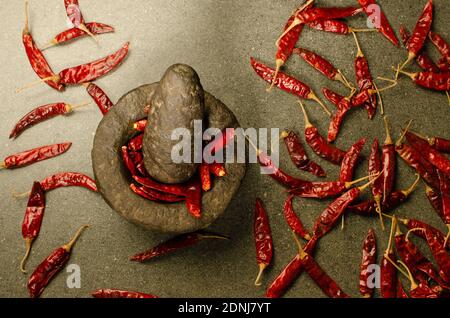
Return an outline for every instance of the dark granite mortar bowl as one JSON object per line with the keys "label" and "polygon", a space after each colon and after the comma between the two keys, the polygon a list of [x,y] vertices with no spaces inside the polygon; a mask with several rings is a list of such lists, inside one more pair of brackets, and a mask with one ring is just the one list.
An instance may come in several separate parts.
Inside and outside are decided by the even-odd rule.
{"label": "dark granite mortar bowl", "polygon": [[[98,126],[93,145],[92,158],[94,173],[100,193],[108,204],[123,217],[129,221],[148,230],[159,232],[175,233],[185,233],[205,228],[212,224],[226,209],[237,191],[246,172],[246,164],[230,163],[226,164],[227,175],[222,178],[215,178],[212,190],[203,194],[203,203],[202,207],[203,215],[201,219],[195,219],[188,213],[184,202],[175,204],[163,204],[150,201],[140,197],[131,191],[130,186],[132,179],[122,162],[120,148],[136,133],[133,129],[133,123],[146,117],[144,107],[149,104],[157,83],[140,86],[124,95],[102,120]],[[209,93],[205,92],[205,100],[206,116],[204,126],[213,127],[223,129],[230,127],[238,128],[239,124],[235,116],[224,104]]]}

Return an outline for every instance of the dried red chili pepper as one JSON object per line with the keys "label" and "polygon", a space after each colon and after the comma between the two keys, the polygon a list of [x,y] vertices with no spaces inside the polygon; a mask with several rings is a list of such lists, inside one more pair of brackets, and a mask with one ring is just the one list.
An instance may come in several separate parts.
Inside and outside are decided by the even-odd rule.
{"label": "dried red chili pepper", "polygon": [[342,216],[349,205],[356,200],[365,189],[371,185],[375,181],[373,180],[367,184],[358,188],[354,188],[348,191],[338,198],[325,209],[317,219],[314,225],[313,234],[314,237],[320,238],[324,236],[331,231]]}
{"label": "dried red chili pepper", "polygon": [[128,149],[125,145],[121,149],[122,158],[125,165],[131,175],[133,176],[137,174],[136,168],[129,154]]}
{"label": "dried red chili pepper", "polygon": [[362,138],[351,147],[345,156],[342,162],[339,181],[344,182],[351,182],[353,179],[354,172],[359,159],[360,154],[366,142],[365,138]]}
{"label": "dried red chili pepper", "polygon": [[93,292],[92,291],[92,296],[95,298],[105,298],[122,299],[120,298],[129,299],[147,299],[158,298],[160,297],[150,294],[132,291],[128,291],[113,289],[101,289]]}
{"label": "dried red chili pepper", "polygon": [[[394,210],[403,203],[407,200],[410,195],[415,189],[420,181],[419,175],[415,182],[406,190],[398,191],[391,193],[391,194],[386,201],[385,199],[383,204],[382,202],[381,210],[386,213]],[[371,216],[378,215],[376,202],[374,201],[365,201],[359,204],[351,206],[347,208],[346,212],[353,213],[364,216]],[[381,179],[377,179],[376,182]]]}
{"label": "dried red chili pepper", "polygon": [[[415,59],[417,63],[422,69],[422,70],[436,73],[440,71],[439,69],[433,61],[426,52],[422,49]],[[410,38],[410,34],[406,28],[402,25],[400,29],[400,33],[402,38],[402,41],[406,48],[409,38]]]}
{"label": "dried red chili pepper", "polygon": [[70,242],[54,251],[38,266],[30,277],[28,283],[28,288],[31,298],[37,298],[41,295],[45,288],[52,279],[65,265],[69,260],[71,253],[71,251],[76,242],[85,228],[90,227],[85,225],[79,229],[75,235]]}
{"label": "dried red chili pepper", "polygon": [[327,99],[329,101],[337,107],[341,104],[340,103],[344,98],[345,97],[327,88],[323,88],[322,91],[323,94]]}
{"label": "dried red chili pepper", "polygon": [[328,20],[321,20],[308,23],[306,24],[311,28],[317,30],[338,34],[345,35],[349,34],[351,29],[344,21],[330,19]]}
{"label": "dried red chili pepper", "polygon": [[401,70],[412,61],[413,61],[423,48],[427,37],[430,31],[433,20],[433,5],[432,0],[428,0],[428,1],[417,23],[413,32],[408,41],[407,45],[407,49],[409,53],[406,62],[401,66]]}
{"label": "dried red chili pepper", "polygon": [[[393,29],[384,13],[381,9],[376,0],[358,0],[359,3],[363,8],[368,17],[372,19],[372,23],[377,30],[381,33],[390,41],[396,46],[398,46],[399,42],[397,38]],[[374,6],[378,6],[379,11],[375,13]],[[376,15],[376,18],[373,16]]]}
{"label": "dried red chili pepper", "polygon": [[[444,246],[445,238],[445,236],[441,231],[434,227],[422,221],[415,219],[399,219],[409,230],[417,236],[422,238],[426,240],[425,231],[426,230],[433,234],[433,235],[439,242],[442,246]],[[450,242],[447,242],[447,244],[446,248],[450,248]]]}
{"label": "dried red chili pepper", "polygon": [[223,177],[226,175],[226,171],[225,166],[221,163],[213,163],[208,165],[209,167],[210,172],[214,174],[217,177]]}
{"label": "dried red chili pepper", "polygon": [[[375,88],[367,59],[361,49],[359,42],[355,33],[353,33],[354,38],[358,49],[355,61],[355,72],[357,80],[358,87],[360,91],[374,90]],[[377,98],[375,95],[371,95],[369,101],[364,104],[364,106],[368,112],[369,116],[369,119],[373,119],[375,115],[377,107]]]}
{"label": "dried red chili pepper", "polygon": [[256,257],[257,263],[259,267],[259,272],[255,282],[255,286],[260,286],[261,284],[262,276],[265,270],[271,263],[273,255],[273,244],[271,231],[269,219],[267,213],[264,208],[261,200],[257,198],[256,202],[254,222],[254,236],[256,248]]}
{"label": "dried red chili pepper", "polygon": [[290,157],[292,161],[298,169],[309,172],[319,177],[325,177],[326,174],[322,167],[313,161],[309,159],[303,146],[300,141],[299,137],[295,133],[291,131],[287,132],[286,131],[282,133],[282,138],[283,138],[289,153]]}
{"label": "dried red chili pepper", "polygon": [[448,229],[448,233],[445,239],[444,245],[446,245],[449,240],[450,236],[450,180],[445,177],[442,173],[438,172],[438,174],[440,182],[440,194],[442,205],[442,218],[445,224],[447,225]]}
{"label": "dried red chili pepper", "polygon": [[100,87],[93,83],[86,83],[82,85],[86,87],[87,94],[88,93],[89,94],[97,105],[103,115],[106,115],[111,108],[114,105],[110,99],[106,94]]}
{"label": "dried red chili pepper", "polygon": [[346,87],[351,88],[348,82],[343,75],[342,72],[332,65],[330,62],[319,55],[313,52],[303,48],[296,48],[292,51],[298,55],[314,68],[325,76],[329,79],[334,81],[338,81],[344,84]]}
{"label": "dried red chili pepper", "polygon": [[416,133],[413,133],[417,136],[427,141],[431,147],[438,151],[442,153],[450,153],[450,140],[444,138],[438,137],[424,137]]}
{"label": "dried red chili pepper", "polygon": [[425,227],[425,236],[428,245],[433,255],[433,257],[437,264],[439,269],[439,273],[442,278],[446,283],[450,283],[450,254],[449,254],[439,238],[439,236],[435,234],[435,232]]}
{"label": "dried red chili pepper", "polygon": [[369,266],[376,264],[376,259],[377,247],[375,233],[373,229],[370,229],[363,243],[362,251],[362,261],[360,267],[360,276],[359,291],[363,298],[372,298],[374,291],[374,287],[368,287],[368,281],[371,274],[368,270]]}
{"label": "dried red chili pepper", "polygon": [[294,28],[299,25],[303,24],[322,20],[339,19],[354,16],[362,12],[362,8],[351,7],[339,8],[332,7],[328,8],[318,8],[314,7],[306,10],[299,10],[294,13],[295,18],[291,24],[284,32],[280,37],[280,39],[282,38]]}
{"label": "dried red chili pepper", "polygon": [[54,103],[38,107],[27,114],[22,118],[19,121],[15,126],[11,133],[9,139],[16,138],[24,131],[34,125],[59,115],[66,115],[72,113],[74,109],[76,109],[91,104],[89,103],[85,103],[78,105],[72,105],[65,103]]}
{"label": "dried red chili pepper", "polygon": [[[292,54],[295,46],[303,30],[304,25],[298,25],[290,30],[290,31],[284,34],[284,36],[279,39],[276,44],[278,49],[275,57],[276,67],[275,73],[270,87],[268,91],[272,89],[276,82],[281,67],[285,64]],[[295,18],[294,16],[291,16],[284,27],[284,31],[291,25]],[[312,1],[308,1],[302,6],[297,10],[303,10],[311,6]]]}
{"label": "dried red chili pepper", "polygon": [[83,16],[79,7],[78,0],[64,0],[64,2],[66,10],[67,17],[68,17],[73,26],[83,31],[96,40],[95,36],[92,34],[90,30],[86,27],[85,22]]}
{"label": "dried red chili pepper", "polygon": [[24,218],[22,225],[22,235],[25,241],[26,245],[26,252],[24,257],[21,262],[20,268],[23,273],[26,273],[25,268],[25,264],[29,256],[31,249],[33,241],[38,237],[44,215],[46,203],[45,197],[45,193],[41,186],[40,182],[35,182],[31,191],[28,202]]}
{"label": "dried red chili pepper", "polygon": [[428,35],[428,37],[430,40],[439,51],[442,56],[446,61],[449,65],[450,63],[450,45],[438,34],[432,31],[430,31]]}
{"label": "dried red chili pepper", "polygon": [[29,30],[28,0],[25,0],[25,24],[22,35],[22,41],[25,48],[26,53],[31,66],[36,74],[48,85],[56,90],[61,91],[65,88],[63,85],[50,80],[49,78],[55,75],[48,63],[41,50],[38,49]]}
{"label": "dried red chili pepper", "polygon": [[211,181],[210,168],[208,164],[207,164],[204,163],[199,166],[199,172],[202,185],[202,188],[204,192],[211,190]]}
{"label": "dried red chili pepper", "polygon": [[[382,164],[380,155],[379,150],[379,144],[378,139],[375,139],[373,144],[369,158],[369,166],[368,170],[370,176],[379,175],[382,171]],[[372,195],[374,199],[376,206],[377,213],[380,217],[380,220],[383,228],[384,225],[382,219],[382,211],[381,200],[383,197],[383,179],[379,178],[373,183],[372,188]],[[371,178],[374,179],[374,177]]]}
{"label": "dried red chili pepper", "polygon": [[137,176],[133,176],[136,182],[148,188],[149,188],[165,193],[167,193],[179,196],[186,196],[186,186],[184,185],[171,185],[159,183],[149,178],[141,177]]}
{"label": "dried red chili pepper", "polygon": [[284,205],[284,215],[287,222],[290,227],[294,233],[298,235],[304,239],[308,241],[311,240],[311,236],[303,225],[302,221],[300,219],[297,215],[293,208],[293,203],[294,195],[290,195],[286,201]]}
{"label": "dried red chili pepper", "polygon": [[145,132],[145,129],[148,123],[148,121],[147,119],[143,119],[133,124],[133,127],[136,131],[141,132]]}
{"label": "dried red chili pepper", "polygon": [[184,197],[177,196],[172,194],[163,193],[150,188],[147,188],[143,186],[141,187],[137,187],[136,185],[132,184],[131,183],[130,187],[132,191],[142,197],[152,201],[170,203],[177,203],[182,202],[186,200]]}
{"label": "dried red chili pepper", "polygon": [[305,127],[305,133],[306,141],[311,148],[317,155],[330,162],[340,166],[345,156],[346,152],[331,145],[327,143],[326,139],[321,136],[317,128],[312,125],[306,112],[304,105],[300,101],[300,105],[304,115]]}
{"label": "dried red chili pepper", "polygon": [[328,133],[327,141],[330,143],[335,141],[337,139],[337,135],[339,134],[341,126],[347,114],[352,107],[351,98],[353,94],[354,90],[353,91],[349,97],[346,97],[340,100],[339,104],[336,105],[338,109],[338,110],[333,116],[330,122]]}
{"label": "dried red chili pepper", "polygon": [[[204,155],[204,160],[205,158],[205,154],[213,156],[213,155],[222,153],[223,154],[224,149],[232,142],[234,141],[235,135],[235,129],[233,128],[227,128],[218,135],[215,136],[214,140],[213,140],[207,144],[203,151]],[[207,161],[205,162],[212,163],[208,161]]]}
{"label": "dried red chili pepper", "polygon": [[423,180],[427,182],[432,188],[439,189],[439,181],[438,176],[436,170],[432,164],[422,157],[422,154],[412,147],[408,145],[403,143],[402,141],[407,130],[405,131],[396,143],[396,151],[399,156],[412,168],[421,176]]}
{"label": "dried red chili pepper", "polygon": [[320,266],[314,259],[314,258],[305,251],[296,237],[294,236],[298,245],[299,251],[299,257],[303,265],[304,269],[317,285],[328,297],[333,298],[350,298],[339,286]]}
{"label": "dried red chili pepper", "polygon": [[143,146],[143,139],[144,135],[142,134],[139,135],[131,139],[128,144],[128,149],[132,151],[141,151]]}
{"label": "dried red chili pepper", "polygon": [[[44,50],[54,46],[67,43],[75,39],[88,35],[85,31],[75,27],[73,27],[62,32],[56,35],[48,44],[41,48],[41,50]],[[111,33],[115,31],[113,27],[102,23],[93,22],[91,23],[86,23],[85,25],[89,32],[94,35],[98,35],[107,33]]]}
{"label": "dried red chili pepper", "polygon": [[[282,296],[293,282],[300,276],[304,269],[304,264],[298,253],[293,259],[276,278],[269,287],[266,292],[266,297],[271,298],[278,298]],[[307,244],[304,249],[307,254],[312,254],[317,244],[317,238],[313,237]]]}
{"label": "dried red chili pepper", "polygon": [[450,91],[450,72],[435,73],[431,72],[420,72],[414,73],[406,72],[402,70],[398,70],[398,72],[408,76],[412,79],[414,83],[422,87],[433,90],[440,91]]}
{"label": "dried red chili pepper", "polygon": [[386,133],[386,139],[383,147],[382,148],[382,164],[383,170],[382,168],[383,174],[382,180],[383,188],[383,203],[385,198],[389,197],[393,190],[395,182],[396,162],[396,155],[395,146],[392,141],[391,136],[388,120],[386,116],[384,118],[384,122]]}
{"label": "dried red chili pepper", "polygon": [[198,176],[194,176],[186,185],[186,206],[190,214],[195,218],[202,218],[202,186],[200,178]]}
{"label": "dried red chili pepper", "polygon": [[14,169],[22,167],[41,161],[56,157],[66,152],[71,147],[72,143],[69,142],[67,143],[50,145],[37,148],[9,156],[4,159],[3,163],[0,163],[0,169]]}
{"label": "dried red chili pepper", "polygon": [[427,142],[416,135],[407,131],[406,133],[406,137],[408,141],[417,151],[421,153],[423,157],[427,160],[440,171],[450,178],[450,160],[429,145]]}
{"label": "dried red chili pepper", "polygon": [[426,195],[431,205],[439,216],[440,218],[444,220],[443,209],[442,202],[442,198],[439,191],[435,190],[429,186],[427,184],[426,187]]}
{"label": "dried red chili pepper", "polygon": [[397,286],[396,288],[397,280],[397,270],[393,262],[395,259],[394,248],[393,250],[394,235],[397,222],[396,218],[393,218],[391,228],[389,240],[388,245],[382,259],[381,264],[380,278],[381,288],[381,294],[382,298],[396,298],[397,292]]}
{"label": "dried red chili pepper", "polygon": [[273,82],[275,71],[274,70],[259,62],[258,62],[253,58],[251,58],[251,64],[256,73],[263,79],[270,84],[274,82],[277,87],[282,90],[297,96],[300,98],[312,100],[316,101],[321,106],[328,116],[331,116],[331,112],[327,108],[311,89],[309,86],[299,80],[281,72],[279,72],[277,78]]}
{"label": "dried red chili pepper", "polygon": [[56,85],[76,85],[91,82],[105,75],[118,67],[128,54],[129,46],[129,42],[116,52],[104,58],[85,64],[65,69],[55,75],[52,75],[37,82],[28,85],[22,88],[17,90],[17,92],[27,89],[40,83],[43,81],[48,82],[48,81],[52,82]]}
{"label": "dried red chili pepper", "polygon": [[193,233],[183,234],[175,237],[145,252],[141,253],[135,255],[130,258],[131,261],[141,262],[145,262],[154,259],[154,258],[166,255],[172,253],[181,249],[193,246],[204,240],[211,239],[229,240],[229,238],[218,234],[205,232],[195,232]]}

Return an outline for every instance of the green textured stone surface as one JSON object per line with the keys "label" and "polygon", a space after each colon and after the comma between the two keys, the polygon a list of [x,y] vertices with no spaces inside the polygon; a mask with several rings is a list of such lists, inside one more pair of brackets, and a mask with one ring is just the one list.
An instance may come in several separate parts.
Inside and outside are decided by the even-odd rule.
{"label": "green textured stone surface", "polygon": [[[115,101],[125,93],[143,84],[158,81],[167,67],[175,63],[185,63],[194,67],[201,76],[203,86],[233,110],[243,127],[291,128],[299,132],[303,130],[303,121],[295,97],[277,90],[268,95],[264,90],[268,86],[255,75],[249,64],[250,55],[272,66],[275,52],[275,41],[289,15],[298,5],[298,1],[209,1],[205,0],[189,1],[80,1],[86,20],[112,24],[117,33],[100,36],[98,47],[89,37],[62,47],[50,49],[45,53],[55,71],[102,57],[117,50],[124,42],[131,41],[130,55],[119,69],[96,82]],[[30,271],[55,248],[66,242],[81,224],[88,223],[93,226],[84,233],[74,250],[70,263],[79,265],[81,269],[81,289],[68,289],[66,285],[67,273],[63,272],[48,286],[42,297],[88,297],[92,289],[113,287],[154,293],[164,297],[263,297],[265,288],[255,288],[253,284],[257,271],[252,231],[254,199],[261,196],[270,215],[275,247],[274,263],[264,278],[265,285],[275,277],[295,254],[296,248],[282,214],[282,208],[285,197],[283,189],[266,176],[260,175],[257,165],[251,165],[240,191],[226,212],[210,229],[233,237],[231,242],[204,242],[196,247],[144,265],[129,262],[127,257],[155,245],[168,237],[150,233],[129,223],[114,212],[99,196],[82,189],[62,189],[48,194],[46,215],[40,237],[35,243],[28,265]],[[34,180],[62,171],[79,171],[92,175],[91,152],[94,134],[102,116],[94,106],[80,110],[70,116],[57,118],[28,130],[16,141],[7,140],[10,131],[19,118],[36,106],[58,101],[79,103],[90,99],[82,87],[71,87],[61,94],[43,85],[17,95],[14,89],[37,79],[26,60],[21,41],[23,10],[21,1],[6,1],[0,9],[3,18],[0,22],[2,71],[1,76],[2,105],[0,109],[0,157],[38,146],[67,140],[75,143],[70,151],[61,157],[18,170],[0,172],[0,261],[0,297],[27,297],[26,284],[28,277],[17,270],[25,247],[20,232],[26,201],[11,198],[11,191],[29,191]],[[316,259],[347,293],[357,297],[361,243],[369,228],[376,228],[380,255],[386,246],[387,234],[380,231],[377,218],[372,220],[351,216],[346,219],[345,231],[337,229],[320,242]],[[402,78],[399,86],[383,95],[386,112],[391,120],[395,137],[406,120],[414,118],[413,128],[425,134],[450,137],[449,108],[445,95],[417,88],[406,78]],[[356,50],[352,37],[332,35],[305,29],[298,45],[316,51],[333,62],[350,80],[354,80],[353,63]],[[59,32],[67,28],[63,2],[52,0],[43,5],[31,0],[31,28],[37,43],[42,45]],[[400,63],[407,57],[404,50],[396,48],[377,33],[360,34],[361,44],[375,76],[391,76],[390,66]],[[370,144],[373,138],[385,139],[380,113],[369,123],[365,111],[353,111],[346,120],[336,145],[346,148],[364,135]],[[379,0],[396,31],[402,23],[412,30],[426,0],[395,1]],[[345,95],[346,91],[339,83],[332,83],[296,57],[292,57],[284,70],[311,85],[320,97],[321,88],[327,86]],[[422,184],[410,200],[398,210],[398,215],[422,218],[445,230],[427,202]],[[297,199],[294,206],[308,228],[329,202]],[[302,276],[285,296],[292,297],[323,297],[322,293],[306,275]],[[446,0],[436,0],[434,29],[449,41],[448,24],[450,13]],[[324,135],[328,127],[327,118],[316,104],[307,102],[311,118]],[[396,188],[404,188],[414,180],[414,174],[399,160]],[[282,147],[281,166],[292,174],[312,180],[310,175],[297,171]],[[309,155],[327,170],[330,181],[337,178],[339,169],[313,156],[308,148]],[[354,0],[317,0],[318,5],[356,5]],[[350,20],[353,27],[364,28],[367,22],[363,15]],[[359,165],[357,175],[364,176],[367,169],[367,160]],[[437,59],[437,52],[430,46],[430,54]],[[414,241],[428,254],[427,250],[419,240]],[[368,157],[369,145],[362,152]]]}

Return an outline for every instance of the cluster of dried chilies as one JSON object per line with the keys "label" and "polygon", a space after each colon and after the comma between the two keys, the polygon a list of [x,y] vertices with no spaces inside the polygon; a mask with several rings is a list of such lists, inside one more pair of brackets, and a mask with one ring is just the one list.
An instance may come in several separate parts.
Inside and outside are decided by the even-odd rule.
{"label": "cluster of dried chilies", "polygon": [[[378,216],[384,230],[384,216],[392,219],[391,238],[381,263],[381,297],[400,297],[425,298],[442,297],[449,293],[450,255],[446,249],[449,244],[449,236],[423,222],[416,220],[401,220],[410,231],[407,236],[401,232],[397,218],[388,214],[404,203],[422,178],[427,184],[427,196],[430,202],[445,224],[449,227],[450,205],[450,161],[443,153],[449,153],[449,140],[437,137],[431,139],[405,129],[400,139],[395,144],[391,138],[388,117],[384,116],[386,139],[380,152],[379,140],[374,140],[369,158],[368,177],[353,181],[353,174],[366,140],[360,139],[347,152],[330,144],[336,140],[346,115],[353,108],[364,107],[367,111],[370,119],[374,118],[379,102],[383,107],[380,92],[397,85],[399,74],[409,75],[419,86],[439,91],[448,91],[450,87],[450,76],[448,59],[449,47],[443,38],[431,31],[433,7],[431,0],[427,4],[413,33],[409,35],[403,26],[401,32],[402,38],[409,53],[408,61],[396,68],[396,77],[392,79],[380,78],[392,83],[386,88],[378,89],[369,68],[369,64],[360,47],[356,33],[371,31],[352,29],[342,19],[364,12],[370,16],[370,5],[377,4],[375,0],[367,1],[359,0],[360,7],[334,8],[314,7],[314,0],[309,0],[290,17],[277,43],[276,69],[271,68],[251,58],[251,65],[257,74],[268,83],[300,98],[313,100],[319,103],[331,119],[327,138],[323,137],[309,119],[303,103],[299,101],[305,120],[305,141],[316,155],[342,168],[339,180],[328,182],[310,182],[291,176],[275,166],[268,155],[259,151],[259,161],[262,166],[273,168],[272,178],[287,188],[290,194],[284,206],[284,215],[299,245],[299,253],[268,287],[266,296],[272,298],[281,297],[302,272],[306,271],[327,296],[335,298],[349,297],[320,267],[313,259],[314,250],[321,238],[331,231],[345,214],[350,213],[366,216]],[[352,32],[357,45],[357,55],[355,61],[356,86],[349,82],[342,72],[321,56],[304,48],[295,48],[304,26],[319,30],[346,35]],[[333,116],[308,85],[280,70],[294,52],[328,79],[342,82],[350,91],[349,96],[342,96],[324,87],[322,93],[337,109]],[[262,271],[269,266],[273,251],[269,219],[258,199],[255,218],[255,236],[257,252],[257,262],[261,268],[256,282],[259,286]],[[293,163],[301,170],[309,172],[318,177],[323,177],[327,174],[318,164],[308,158],[299,137],[291,130],[281,134]],[[308,231],[292,207],[295,196],[303,198],[336,198],[317,218],[312,231]],[[373,289],[367,285],[370,274],[369,266],[377,264],[375,231],[370,230],[363,247],[363,260],[361,266],[360,289],[362,297],[368,298],[373,296]],[[402,191],[394,191],[397,155],[415,170],[418,177],[410,188]],[[438,269],[429,261],[409,239],[410,232],[426,240],[431,251]],[[382,10],[377,30],[398,47],[399,41]],[[427,38],[437,47],[442,56],[438,67],[423,51]],[[404,67],[415,59],[424,72],[411,75],[404,71]],[[398,271],[411,280],[410,297],[404,290],[397,278]],[[372,200],[357,202],[362,190],[371,187]],[[368,178],[370,183],[356,189],[351,186]],[[304,248],[299,244],[298,237],[308,242]],[[395,249],[401,260],[396,262]],[[408,143],[403,142],[405,136]]]}

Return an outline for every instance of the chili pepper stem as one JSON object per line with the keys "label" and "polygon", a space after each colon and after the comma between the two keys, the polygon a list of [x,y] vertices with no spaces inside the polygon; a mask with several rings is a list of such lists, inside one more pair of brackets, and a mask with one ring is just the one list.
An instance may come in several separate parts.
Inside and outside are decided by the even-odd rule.
{"label": "chili pepper stem", "polygon": [[[300,24],[301,24],[301,21],[296,16],[294,20],[291,24],[282,34],[277,40],[276,42],[276,46],[278,47],[280,42],[283,37],[287,34],[294,28]],[[308,0],[308,1],[297,10],[296,10],[294,14],[295,16],[302,11],[312,4],[315,1],[313,0]]]}
{"label": "chili pepper stem", "polygon": [[352,32],[352,34],[355,40],[355,42],[357,46],[357,52],[356,56],[359,57],[364,57],[364,53],[363,53],[358,39],[355,32]]}
{"label": "chili pepper stem", "polygon": [[[385,256],[385,257],[400,273],[404,276],[410,280],[411,284],[411,290],[412,290],[418,287],[414,280],[412,279],[411,281],[412,276],[411,276],[396,264],[389,256]],[[403,263],[401,261],[397,261],[401,264]],[[409,272],[409,269],[408,270]]]}
{"label": "chili pepper stem", "polygon": [[298,238],[294,232],[292,232],[293,237],[296,244],[298,248],[298,254],[301,260],[302,259],[303,259],[308,255],[303,248]]}
{"label": "chili pepper stem", "polygon": [[29,192],[19,193],[12,193],[12,196],[17,199],[21,199],[27,197],[31,194],[31,191],[27,191]]}
{"label": "chili pepper stem", "polygon": [[410,126],[411,126],[413,120],[410,120],[407,125],[406,129],[404,129],[400,137],[396,142],[395,144],[398,148],[400,146],[405,136],[408,131]]}
{"label": "chili pepper stem", "polygon": [[414,182],[408,189],[401,191],[406,197],[409,197],[411,194],[416,188],[420,180],[420,175],[416,174],[416,180]]}
{"label": "chili pepper stem", "polygon": [[[376,90],[376,94],[377,93],[380,106],[381,110],[381,114],[384,115],[384,105],[382,97],[379,89],[378,88],[377,84],[374,81],[373,84]],[[395,84],[396,86],[396,83]]]}
{"label": "chili pepper stem", "polygon": [[306,111],[304,104],[300,100],[298,101],[300,105],[304,116],[305,126],[307,128],[315,127],[311,124],[311,123],[309,119],[309,117]]}
{"label": "chili pepper stem", "polygon": [[447,244],[450,238],[450,224],[447,224],[448,232],[445,239],[444,243],[444,247],[448,245]]}
{"label": "chili pepper stem", "polygon": [[26,0],[25,3],[25,23],[23,31],[25,34],[29,34],[29,9],[28,11],[29,4],[28,0]]}
{"label": "chili pepper stem", "polygon": [[84,230],[90,226],[88,225],[82,225],[84,226],[80,227],[74,236],[67,244],[63,246],[63,250],[64,249],[68,252],[70,252],[73,247],[81,235]]}
{"label": "chili pepper stem", "polygon": [[86,102],[81,104],[75,105],[73,105],[67,104],[66,108],[67,106],[68,113],[74,112],[73,111],[73,110],[87,106],[93,103],[91,102]]}
{"label": "chili pepper stem", "polygon": [[345,215],[344,213],[341,219],[341,230],[342,232],[345,228]]}
{"label": "chili pepper stem", "polygon": [[277,59],[276,62],[276,67],[274,75],[272,79],[272,82],[269,88],[265,90],[268,92],[270,92],[276,84],[276,83],[278,76],[279,72],[281,68],[284,64],[284,61],[281,59]]}
{"label": "chili pepper stem", "polygon": [[55,40],[57,39],[52,39],[51,41],[39,49],[42,51],[44,51],[58,44],[59,43]]}
{"label": "chili pepper stem", "polygon": [[25,265],[28,258],[30,254],[33,241],[33,239],[31,238],[26,238],[25,241],[26,247],[26,251],[24,256],[22,260],[21,259],[20,268],[21,272],[25,274],[26,273],[27,273],[25,269]]}
{"label": "chili pepper stem", "polygon": [[446,91],[447,99],[448,97],[449,107],[450,105],[450,96],[449,91]]}
{"label": "chili pepper stem", "polygon": [[316,93],[312,92],[308,95],[308,99],[315,101],[319,104],[328,116],[331,117],[332,115],[332,113],[330,111],[323,103],[315,94]]}
{"label": "chili pepper stem", "polygon": [[[345,182],[345,187],[348,189],[352,187],[354,185],[360,182],[364,181],[373,177],[375,176],[371,175],[349,182]],[[376,178],[368,183],[360,187],[360,191],[363,191],[372,184],[380,175],[379,173],[377,177],[377,178]]]}
{"label": "chili pepper stem", "polygon": [[259,271],[257,277],[255,281],[255,286],[261,286],[262,284],[262,276],[264,272],[267,267],[267,265],[265,264],[259,264]]}
{"label": "chili pepper stem", "polygon": [[399,71],[400,72],[402,72],[402,70],[416,58],[416,54],[415,54],[411,52],[409,52],[407,60],[400,66]]}
{"label": "chili pepper stem", "polygon": [[351,91],[356,90],[355,87],[353,87],[345,76],[340,69],[338,69],[338,73],[335,77],[335,80],[339,81],[345,85],[345,86],[351,90]]}
{"label": "chili pepper stem", "polygon": [[88,29],[84,23],[82,23],[76,27],[83,31],[87,34],[97,43],[98,43],[98,40],[96,36]]}
{"label": "chili pepper stem", "polygon": [[409,77],[413,80],[415,80],[417,76],[417,73],[413,73],[404,71],[401,69],[392,67],[392,69],[397,71],[398,73],[403,74]]}
{"label": "chili pepper stem", "polygon": [[208,234],[200,234],[200,238],[203,239],[215,239],[226,240],[230,240],[230,238],[226,236],[222,235]]}
{"label": "chili pepper stem", "polygon": [[408,275],[407,276],[411,283],[411,290],[413,290],[419,287],[415,281],[411,272],[407,265],[403,262],[399,260],[397,262],[402,265],[405,269]]}
{"label": "chili pepper stem", "polygon": [[376,203],[376,212],[378,213],[380,221],[380,223],[382,231],[385,231],[385,227],[384,223],[382,210],[381,205],[381,195],[376,195],[374,198],[374,199]]}
{"label": "chili pepper stem", "polygon": [[[398,84],[398,82],[396,81],[394,81],[393,84],[390,85],[386,87],[380,89],[376,88],[374,91],[373,89],[369,90],[369,93],[373,94],[376,93],[380,93],[382,92],[390,89],[397,86]],[[374,86],[376,85],[375,83]]]}
{"label": "chili pepper stem", "polygon": [[60,79],[59,75],[55,75],[42,79],[38,80],[34,82],[30,83],[25,86],[21,88],[16,89],[16,93],[20,93],[25,90],[29,89],[40,84],[50,80],[56,82],[54,83],[59,83]]}
{"label": "chili pepper stem", "polygon": [[378,32],[378,30],[376,29],[355,29],[350,27],[349,30],[349,32],[356,33],[374,32]]}
{"label": "chili pepper stem", "polygon": [[391,134],[389,124],[388,116],[384,116],[383,118],[384,124],[386,135],[385,145],[392,145],[393,143],[391,136]]}
{"label": "chili pepper stem", "polygon": [[1,162],[0,165],[0,170],[6,169],[6,164],[3,162]]}
{"label": "chili pepper stem", "polygon": [[406,235],[405,238],[406,241],[409,241],[409,236],[410,238],[411,233],[419,231],[425,231],[425,229],[421,228],[412,228],[414,229],[409,230]]}
{"label": "chili pepper stem", "polygon": [[393,253],[393,242],[394,234],[396,227],[397,222],[397,218],[394,216],[391,221],[391,227],[389,239],[387,248],[386,249],[384,255],[388,260],[389,258],[389,256],[388,255]]}

